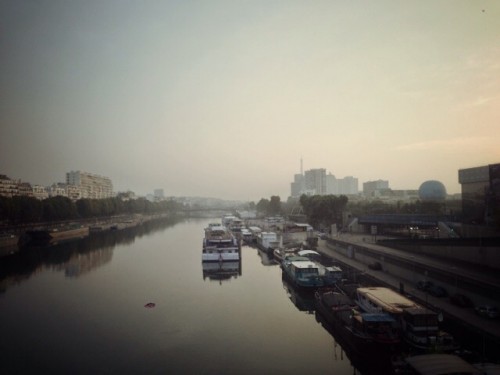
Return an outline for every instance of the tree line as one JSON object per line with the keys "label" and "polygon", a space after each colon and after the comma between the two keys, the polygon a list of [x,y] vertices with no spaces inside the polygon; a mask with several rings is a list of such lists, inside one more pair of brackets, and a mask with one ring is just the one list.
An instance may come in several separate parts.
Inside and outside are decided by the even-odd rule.
{"label": "tree line", "polygon": [[[348,202],[347,196],[342,195],[338,196],[332,195],[312,195],[314,196],[301,195],[299,202],[303,212],[306,216],[308,223],[314,227],[321,228],[329,227],[333,224],[337,224],[340,228],[342,225],[342,214]],[[271,216],[282,215],[291,210],[295,203],[282,203],[279,196],[271,196],[270,199],[263,198],[257,203],[255,207],[258,213]]]}
{"label": "tree line", "polygon": [[343,195],[338,196],[332,195],[315,195],[311,196],[303,195],[300,198],[300,203],[307,218],[309,223],[314,227],[321,228],[329,228],[332,224],[336,224],[340,229],[343,224],[342,220],[343,216],[343,212],[348,202],[347,196]]}
{"label": "tree line", "polygon": [[80,199],[75,202],[66,197],[58,196],[40,200],[32,197],[20,196],[12,197],[0,197],[0,221],[13,225],[27,223],[47,222],[67,220],[86,219],[119,215],[134,214],[150,214],[166,212],[173,212],[178,210],[182,204],[172,201],[151,202],[144,198],[140,198],[132,200],[124,200],[120,197],[116,197],[103,199]]}

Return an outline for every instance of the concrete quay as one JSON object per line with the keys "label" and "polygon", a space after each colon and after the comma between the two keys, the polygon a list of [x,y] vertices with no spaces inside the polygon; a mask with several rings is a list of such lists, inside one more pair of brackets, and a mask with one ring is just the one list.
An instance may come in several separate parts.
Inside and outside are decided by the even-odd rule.
{"label": "concrete quay", "polygon": [[[500,274],[491,270],[469,268],[462,264],[457,264],[431,257],[385,247],[377,245],[371,235],[343,234],[341,236],[319,241],[317,251],[354,270],[357,274],[398,291],[404,290],[404,294],[421,304],[443,314],[444,320],[449,322],[467,332],[466,336],[472,341],[476,341],[474,346],[490,353],[500,349],[500,319],[490,319],[478,316],[472,308],[462,308],[452,304],[448,297],[438,298],[416,288],[416,281],[421,280],[428,280],[444,287],[450,294],[461,293],[469,296],[476,305],[486,303],[498,306],[500,299]],[[368,265],[378,261],[381,266],[380,270],[369,269]]]}

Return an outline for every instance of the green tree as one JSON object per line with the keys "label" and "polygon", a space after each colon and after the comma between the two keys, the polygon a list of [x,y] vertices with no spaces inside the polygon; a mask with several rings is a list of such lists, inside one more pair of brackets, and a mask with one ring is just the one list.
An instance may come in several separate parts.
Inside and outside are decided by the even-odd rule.
{"label": "green tree", "polygon": [[270,215],[279,215],[282,213],[281,202],[280,197],[278,196],[271,196],[267,210],[267,213]]}
{"label": "green tree", "polygon": [[13,222],[39,222],[42,216],[42,205],[41,201],[37,199],[32,197],[22,196],[13,196],[12,199],[12,208],[13,208],[11,220]]}
{"label": "green tree", "polygon": [[258,213],[265,215],[268,213],[270,202],[268,199],[263,198],[257,203],[256,208]]}
{"label": "green tree", "polygon": [[333,195],[324,195],[322,196],[318,195],[310,196],[302,195],[300,198],[300,203],[308,219],[309,223],[315,227],[319,227],[324,226],[328,227],[333,224],[336,224],[342,227],[342,214],[347,204],[348,200],[346,196],[342,195],[338,197]]}
{"label": "green tree", "polygon": [[44,221],[52,221],[73,219],[78,218],[78,213],[76,204],[67,197],[59,196],[48,198],[42,201],[42,217]]}

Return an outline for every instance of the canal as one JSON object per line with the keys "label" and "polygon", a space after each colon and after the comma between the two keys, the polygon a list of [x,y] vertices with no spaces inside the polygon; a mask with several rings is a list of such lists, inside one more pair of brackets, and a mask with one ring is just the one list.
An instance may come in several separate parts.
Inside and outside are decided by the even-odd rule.
{"label": "canal", "polygon": [[192,219],[179,222],[149,223],[143,227],[111,232],[96,233],[82,240],[45,247],[30,248],[0,259],[0,319],[2,330],[0,341],[0,374],[60,373],[83,374],[293,374],[355,374],[378,373],[376,368],[360,371],[364,363],[349,357],[329,331],[325,329],[314,312],[312,295],[297,294],[282,278],[281,269],[255,248],[243,246],[241,263],[218,274],[216,269],[204,269],[201,262],[203,228],[214,219]]}

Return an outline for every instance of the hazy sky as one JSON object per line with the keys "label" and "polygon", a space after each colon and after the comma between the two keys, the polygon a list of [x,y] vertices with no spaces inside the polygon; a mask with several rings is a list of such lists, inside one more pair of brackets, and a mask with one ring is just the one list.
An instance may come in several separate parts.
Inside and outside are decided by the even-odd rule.
{"label": "hazy sky", "polygon": [[460,192],[458,169],[500,162],[500,0],[330,1],[228,1],[24,0],[0,0],[0,173],[39,185],[62,181],[69,170],[80,170],[111,177],[116,191],[132,190],[139,194],[151,193],[155,188],[163,188],[166,195],[187,195],[256,200],[278,194],[285,201],[290,193],[290,183],[300,168],[300,157],[304,159],[304,169],[324,168],[339,178],[355,176],[362,182],[379,179],[388,180],[392,189],[416,189],[429,178],[443,181],[449,193]]}

